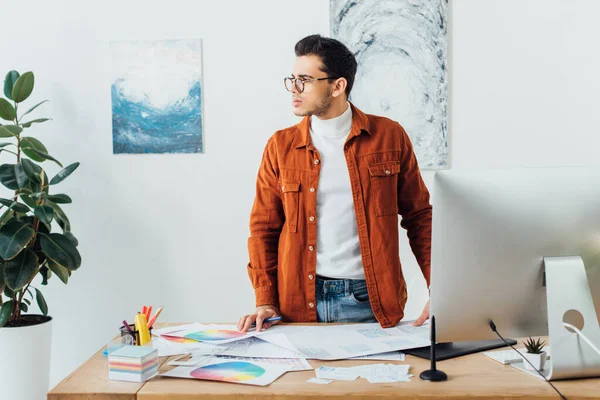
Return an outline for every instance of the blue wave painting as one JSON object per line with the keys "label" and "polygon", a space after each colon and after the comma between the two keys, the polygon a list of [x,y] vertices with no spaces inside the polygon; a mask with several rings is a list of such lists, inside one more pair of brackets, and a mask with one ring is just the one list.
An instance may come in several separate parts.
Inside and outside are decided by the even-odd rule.
{"label": "blue wave painting", "polygon": [[201,40],[167,40],[163,41],[111,42],[111,48],[113,55],[113,78],[111,87],[113,142],[113,154],[162,153],[203,153],[201,59]]}

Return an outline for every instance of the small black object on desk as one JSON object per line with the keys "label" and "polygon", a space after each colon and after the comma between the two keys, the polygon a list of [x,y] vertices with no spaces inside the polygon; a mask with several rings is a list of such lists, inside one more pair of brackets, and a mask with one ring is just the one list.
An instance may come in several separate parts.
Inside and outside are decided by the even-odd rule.
{"label": "small black object on desk", "polygon": [[445,381],[449,378],[445,372],[436,369],[436,356],[435,351],[436,351],[435,320],[435,316],[431,316],[431,341],[430,352],[431,369],[424,371],[420,374],[420,378],[424,380],[437,382],[440,381]]}

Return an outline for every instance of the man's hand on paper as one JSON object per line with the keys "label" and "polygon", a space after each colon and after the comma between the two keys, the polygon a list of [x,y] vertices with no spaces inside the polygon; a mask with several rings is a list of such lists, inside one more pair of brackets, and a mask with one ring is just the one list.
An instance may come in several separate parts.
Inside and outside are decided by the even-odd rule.
{"label": "man's hand on paper", "polygon": [[263,305],[257,307],[254,314],[246,315],[240,318],[237,328],[242,332],[246,332],[252,327],[252,323],[256,321],[256,331],[259,332],[264,329],[268,329],[272,325],[279,323],[279,321],[269,322],[262,322],[266,319],[281,316],[280,312],[275,306],[271,305]]}
{"label": "man's hand on paper", "polygon": [[420,326],[422,325],[429,319],[430,315],[430,301],[428,300],[421,315],[417,320],[413,322],[413,326]]}

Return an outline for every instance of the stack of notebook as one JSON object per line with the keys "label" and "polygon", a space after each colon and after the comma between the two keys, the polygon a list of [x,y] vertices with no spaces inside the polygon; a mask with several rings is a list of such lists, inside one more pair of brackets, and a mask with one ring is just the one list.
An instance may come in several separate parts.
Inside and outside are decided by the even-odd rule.
{"label": "stack of notebook", "polygon": [[157,350],[150,347],[138,346],[124,346],[108,354],[109,370],[109,379],[116,380],[138,382],[144,382],[158,373],[158,354]]}

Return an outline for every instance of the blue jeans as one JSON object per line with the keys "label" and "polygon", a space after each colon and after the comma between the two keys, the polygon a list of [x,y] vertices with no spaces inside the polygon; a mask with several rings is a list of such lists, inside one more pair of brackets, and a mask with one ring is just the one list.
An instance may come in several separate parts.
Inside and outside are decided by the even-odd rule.
{"label": "blue jeans", "polygon": [[323,279],[317,276],[316,289],[317,313],[317,322],[377,322],[371,308],[365,280],[339,279],[341,280]]}

